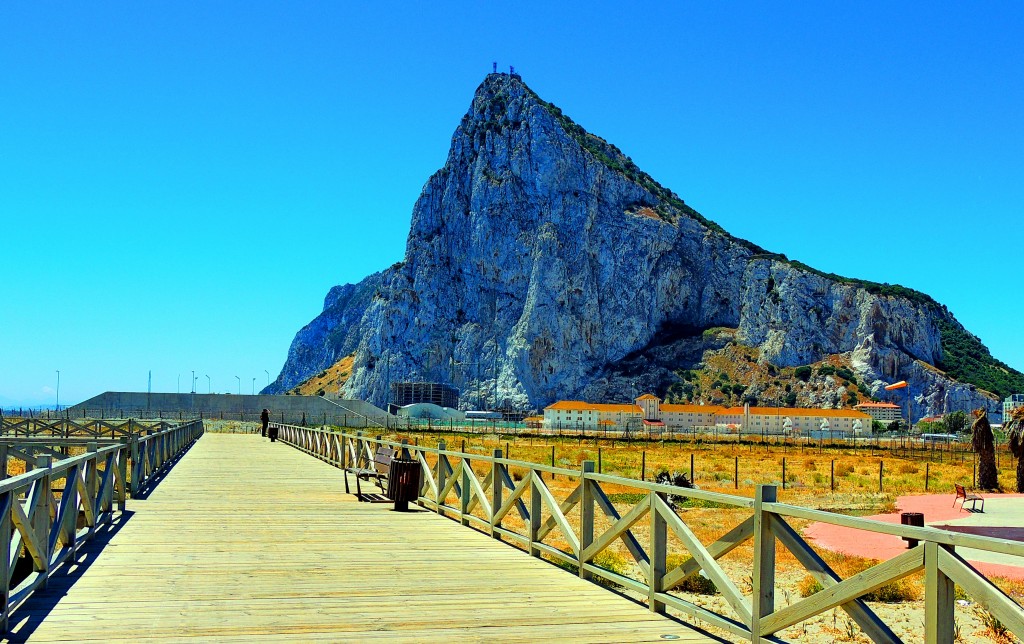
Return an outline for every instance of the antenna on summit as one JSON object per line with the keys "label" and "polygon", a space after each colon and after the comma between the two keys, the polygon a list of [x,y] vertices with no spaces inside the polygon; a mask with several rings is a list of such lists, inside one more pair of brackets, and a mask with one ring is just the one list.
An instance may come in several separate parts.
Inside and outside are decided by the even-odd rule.
{"label": "antenna on summit", "polygon": [[496,62],[492,62],[492,73],[497,73],[497,62],[495,61]]}

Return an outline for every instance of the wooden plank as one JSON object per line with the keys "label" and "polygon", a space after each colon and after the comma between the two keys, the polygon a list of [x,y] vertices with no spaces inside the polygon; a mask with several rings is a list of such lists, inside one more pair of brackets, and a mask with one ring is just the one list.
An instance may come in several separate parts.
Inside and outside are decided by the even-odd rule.
{"label": "wooden plank", "polygon": [[777,498],[777,490],[775,486],[767,485],[759,485],[755,492],[754,515],[754,550],[752,580],[752,602],[749,622],[751,633],[760,633],[760,620],[774,612],[775,600],[775,538],[770,526],[771,514],[763,511],[763,504],[775,502]]}
{"label": "wooden plank", "polygon": [[1024,609],[981,574],[968,562],[956,554],[939,548],[937,555],[939,569],[954,582],[963,588],[968,595],[1001,622],[1019,639],[1024,639]]}
{"label": "wooden plank", "polygon": [[[92,563],[75,578],[55,577],[16,610],[11,623],[17,625],[11,639],[96,642],[225,641],[462,641],[499,640],[513,642],[570,641],[607,642],[660,641],[663,634],[678,636],[680,641],[709,642],[706,636],[503,543],[422,509],[398,514],[383,506],[357,503],[343,492],[341,471],[290,446],[261,442],[258,435],[205,435],[144,500],[128,500],[132,517],[111,534],[109,544],[100,550],[95,539],[80,548]],[[538,554],[575,559],[539,542]],[[283,535],[282,522],[303,527]],[[537,489],[537,503],[547,503]]]}
{"label": "wooden plank", "polygon": [[598,553],[602,551],[627,531],[637,522],[648,514],[652,505],[648,495],[605,531],[584,550],[581,560],[588,562]]}
{"label": "wooden plank", "polygon": [[918,571],[924,567],[924,548],[923,544],[892,559],[874,566],[835,585],[825,589],[801,601],[784,608],[761,620],[761,636],[769,635],[856,598],[891,582]]}
{"label": "wooden plank", "polygon": [[[730,552],[753,536],[754,517],[750,516],[707,547],[707,551],[716,561]],[[692,556],[667,574],[663,580],[666,588],[672,588],[684,579],[697,572],[701,569],[700,564]]]}
{"label": "wooden plank", "polygon": [[[622,535],[622,540],[628,551],[642,571],[645,575],[649,575],[649,557],[639,542],[632,533],[628,531]],[[614,521],[619,521],[621,517],[610,500],[596,481],[588,480],[588,482],[591,486],[594,500],[606,515]]]}
{"label": "wooden plank", "polygon": [[750,624],[751,616],[751,609],[747,605],[743,595],[689,528],[666,502],[656,495],[652,497],[653,506],[665,519],[668,527],[683,541],[684,545],[701,566],[705,573],[714,583],[729,605],[744,624]]}
{"label": "wooden plank", "polygon": [[[579,556],[580,552],[579,540],[573,529],[560,509],[560,505],[555,499],[543,481],[539,473],[533,472],[532,478],[533,482],[533,488],[539,491],[541,498],[548,507],[550,514],[554,519],[561,531],[563,537],[569,544],[574,555]],[[541,541],[543,537],[537,536],[534,541]]]}
{"label": "wooden plank", "polygon": [[[781,516],[771,515],[771,528],[776,537],[794,556],[801,565],[825,588],[841,583],[841,579],[828,565]],[[881,644],[895,644],[902,641],[860,598],[840,605],[872,641]]]}
{"label": "wooden plank", "polygon": [[926,542],[924,555],[925,559],[925,640],[927,644],[943,644],[954,640],[954,582],[941,570],[938,551],[946,547],[932,542]]}

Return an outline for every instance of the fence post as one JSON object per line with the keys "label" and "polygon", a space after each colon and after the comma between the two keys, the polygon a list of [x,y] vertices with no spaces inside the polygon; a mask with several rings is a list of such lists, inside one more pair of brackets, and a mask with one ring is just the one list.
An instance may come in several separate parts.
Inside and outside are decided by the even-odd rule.
{"label": "fence post", "polygon": [[594,504],[593,497],[590,487],[591,482],[586,477],[594,472],[594,462],[586,459],[582,464],[580,479],[580,525],[579,554],[578,558],[579,566],[579,576],[583,579],[590,579],[591,575],[584,570],[584,566],[589,563],[589,559],[585,558],[583,553],[594,541]]}
{"label": "fence post", "polygon": [[659,511],[656,499],[660,498],[665,501],[664,493],[650,492],[648,501],[650,505],[650,540],[648,590],[648,603],[650,611],[656,613],[664,613],[666,608],[664,603],[656,599],[657,594],[664,592],[664,578],[666,571],[667,549],[667,522]]}
{"label": "fence post", "polygon": [[461,474],[460,507],[460,523],[464,526],[469,526],[469,506],[471,498],[470,475],[469,469],[471,468],[471,463],[464,455],[461,460]]}
{"label": "fence post", "polygon": [[[0,444],[0,481],[7,479],[7,469],[8,453],[9,447],[7,443]],[[6,611],[5,606],[0,606],[0,610],[4,610],[4,619],[6,619]],[[0,556],[3,556],[4,552],[0,552]],[[0,517],[0,521],[2,521],[3,517]]]}
{"label": "fence post", "polygon": [[436,508],[437,513],[443,515],[442,507],[444,502],[442,495],[442,491],[446,484],[447,472],[445,465],[445,456],[443,453],[446,448],[446,442],[442,439],[438,444],[438,452],[436,465],[437,471],[436,475],[437,483],[437,496],[435,500]]}
{"label": "fence post", "polygon": [[946,547],[927,540],[924,544],[925,550],[925,640],[927,644],[939,644],[953,641],[954,629],[954,583],[938,566],[939,549]]}
{"label": "fence post", "polygon": [[494,517],[499,510],[502,504],[503,491],[502,465],[496,461],[502,457],[502,451],[499,447],[492,451],[492,456],[495,460],[492,463],[491,481],[492,479],[491,498],[490,533],[492,537],[500,541],[502,535],[495,533],[495,527],[500,527],[500,522],[495,522]]}
{"label": "fence post", "polygon": [[[6,580],[10,578],[10,554],[12,531],[10,515],[10,504],[19,502],[14,492],[0,493],[0,579]],[[0,586],[0,633],[7,633],[8,629],[10,584],[3,582]],[[4,470],[6,473],[6,446],[4,446]]]}
{"label": "fence post", "polygon": [[771,529],[770,515],[762,509],[762,503],[774,503],[777,499],[777,487],[770,485],[759,485],[755,494],[754,509],[754,537],[753,584],[751,622],[752,641],[760,641],[760,619],[774,612],[775,537]]}
{"label": "fence post", "polygon": [[40,573],[43,579],[41,588],[46,588],[49,574],[51,553],[49,549],[50,509],[52,478],[50,470],[52,466],[52,460],[50,456],[37,456],[36,461],[36,469],[45,469],[46,473],[37,481],[34,500],[33,528],[37,541],[43,548],[43,562],[41,567],[34,563],[34,568]]}
{"label": "fence post", "polygon": [[884,461],[880,459],[879,468],[879,493],[883,492],[883,481]]}
{"label": "fence post", "polygon": [[529,544],[528,550],[530,555],[539,558],[541,557],[540,550],[534,546],[538,539],[539,532],[541,525],[542,501],[541,493],[538,486],[544,484],[541,480],[541,473],[531,469],[529,475],[531,478],[531,497],[528,528]]}
{"label": "fence post", "polygon": [[132,466],[132,470],[131,485],[130,489],[132,497],[135,498],[140,490],[143,473],[139,456],[139,440],[138,436],[134,435],[129,439],[130,455]]}
{"label": "fence post", "polygon": [[116,485],[116,479],[111,482],[114,484],[116,498],[119,512],[124,513],[126,508],[128,462],[129,448],[128,441],[131,439],[123,439],[121,449],[115,452],[117,460],[116,466],[118,474],[121,480],[121,485],[118,489]]}

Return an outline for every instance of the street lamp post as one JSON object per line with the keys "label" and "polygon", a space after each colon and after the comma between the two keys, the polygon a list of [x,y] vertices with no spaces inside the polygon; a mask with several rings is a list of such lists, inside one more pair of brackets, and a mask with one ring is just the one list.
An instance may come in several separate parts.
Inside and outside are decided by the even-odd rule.
{"label": "street lamp post", "polygon": [[180,394],[180,372],[177,376],[177,380],[176,393]]}
{"label": "street lamp post", "polygon": [[252,380],[252,394],[255,395],[255,385],[256,377],[253,377]]}
{"label": "street lamp post", "polygon": [[265,371],[264,369],[267,379],[267,384],[269,387],[270,382],[269,373],[269,371],[265,369]]}
{"label": "street lamp post", "polygon": [[194,394],[195,392],[195,385],[197,378],[197,377],[194,370],[192,370],[192,388],[191,393]]}
{"label": "street lamp post", "polygon": [[56,394],[56,411],[60,411],[59,397],[60,379],[60,370],[56,370],[57,377]]}
{"label": "street lamp post", "polygon": [[212,389],[210,376],[208,374],[204,376],[207,378],[208,382],[208,394],[212,393]]}
{"label": "street lamp post", "polygon": [[238,395],[240,395],[240,381],[241,383],[240,377],[236,375],[235,377],[238,381]]}

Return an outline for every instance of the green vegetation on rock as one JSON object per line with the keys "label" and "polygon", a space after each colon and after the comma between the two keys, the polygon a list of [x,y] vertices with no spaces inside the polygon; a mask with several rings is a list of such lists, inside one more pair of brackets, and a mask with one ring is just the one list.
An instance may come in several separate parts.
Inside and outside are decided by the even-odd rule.
{"label": "green vegetation on rock", "polygon": [[973,384],[984,390],[991,392],[1000,398],[1004,398],[1010,394],[1024,392],[1024,374],[995,359],[979,339],[955,322],[940,317],[937,321],[941,334],[943,354],[942,360],[935,365],[957,380]]}

